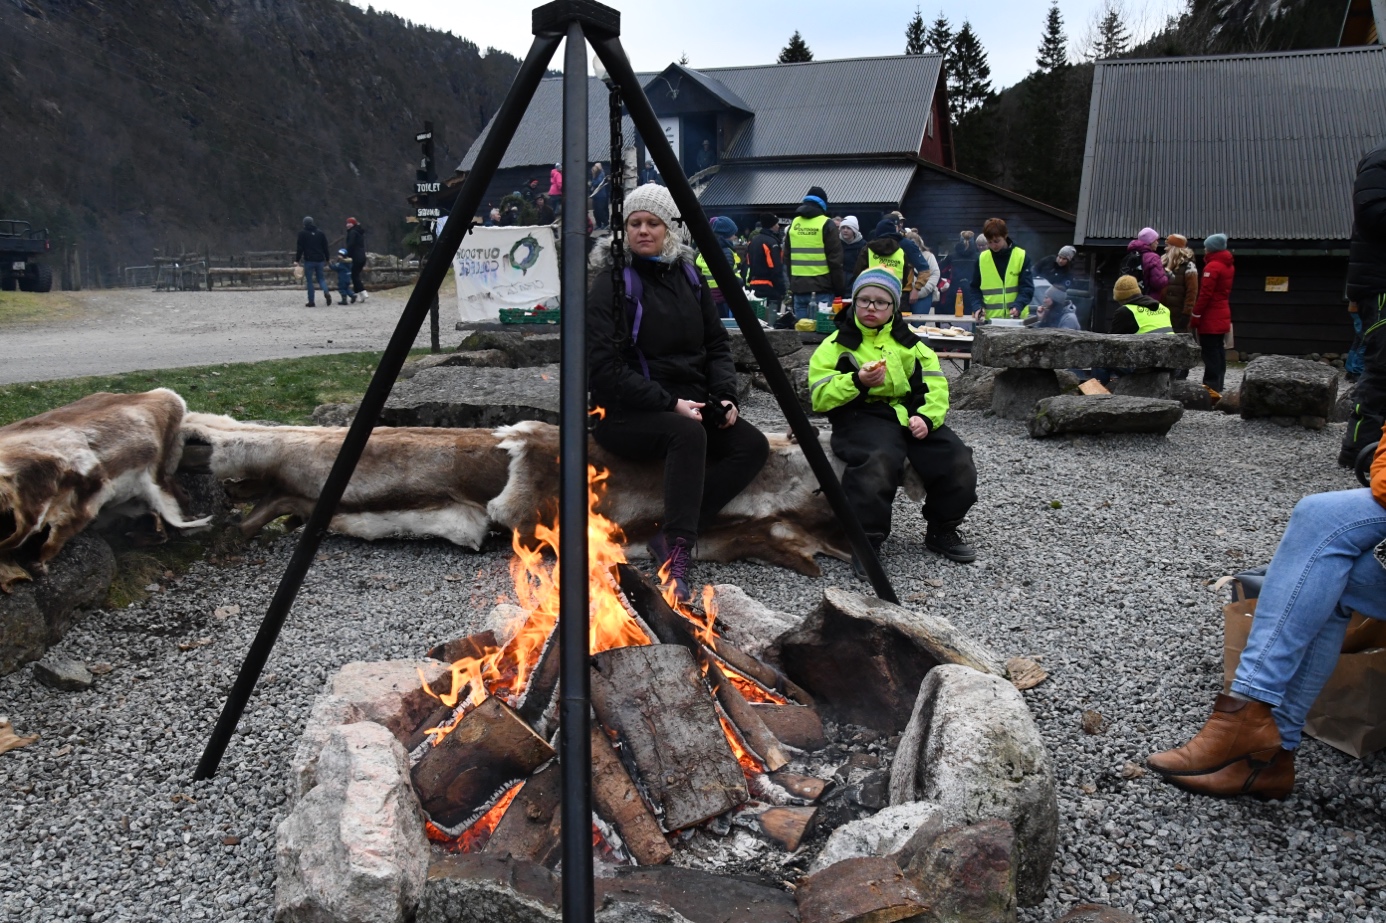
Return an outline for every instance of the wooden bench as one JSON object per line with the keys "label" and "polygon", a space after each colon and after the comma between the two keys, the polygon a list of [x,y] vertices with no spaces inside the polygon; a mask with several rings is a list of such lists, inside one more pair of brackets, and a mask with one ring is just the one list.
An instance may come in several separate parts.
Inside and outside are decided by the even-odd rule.
{"label": "wooden bench", "polygon": [[947,359],[953,362],[956,367],[961,362],[961,368],[964,372],[969,368],[972,357],[971,353],[967,352],[957,352],[935,351],[935,355],[941,360]]}

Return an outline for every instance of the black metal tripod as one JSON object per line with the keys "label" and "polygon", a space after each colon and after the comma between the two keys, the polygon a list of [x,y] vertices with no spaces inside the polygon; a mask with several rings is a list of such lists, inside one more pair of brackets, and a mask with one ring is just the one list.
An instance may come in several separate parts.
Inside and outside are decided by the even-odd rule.
{"label": "black metal tripod", "polygon": [[814,428],[808,420],[702,210],[619,43],[620,13],[592,0],[556,0],[533,10],[534,41],[459,193],[446,226],[428,257],[298,542],[197,767],[195,779],[209,779],[216,770],[402,366],[489,184],[560,42],[566,38],[563,99],[563,170],[565,177],[562,226],[561,358],[560,601],[560,758],[562,766],[562,887],[564,920],[583,923],[593,920],[589,714],[587,536],[586,187],[588,144],[588,93],[586,45],[590,41],[626,104],[629,115],[652,156],[828,500],[880,598],[897,601],[881,565],[847,500]]}

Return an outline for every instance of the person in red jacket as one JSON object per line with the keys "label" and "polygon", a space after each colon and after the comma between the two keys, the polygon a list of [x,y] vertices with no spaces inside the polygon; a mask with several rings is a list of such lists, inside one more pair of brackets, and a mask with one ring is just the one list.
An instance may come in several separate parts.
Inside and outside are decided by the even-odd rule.
{"label": "person in red jacket", "polygon": [[1295,757],[1308,712],[1335,668],[1352,611],[1374,619],[1386,619],[1386,564],[1381,547],[1386,541],[1386,436],[1384,432],[1371,469],[1371,487],[1307,495],[1296,505],[1261,586],[1250,632],[1229,692],[1216,697],[1211,716],[1200,732],[1184,746],[1150,755],[1146,764],[1173,784],[1196,793],[1223,797],[1241,795],[1278,799],[1289,796],[1295,780]]}
{"label": "person in red jacket", "polygon": [[1231,316],[1229,298],[1235,274],[1233,257],[1227,248],[1226,234],[1213,234],[1204,239],[1205,265],[1195,306],[1190,319],[1189,329],[1197,334],[1204,361],[1204,385],[1213,392],[1219,393],[1223,390],[1226,365],[1225,335],[1231,330]]}

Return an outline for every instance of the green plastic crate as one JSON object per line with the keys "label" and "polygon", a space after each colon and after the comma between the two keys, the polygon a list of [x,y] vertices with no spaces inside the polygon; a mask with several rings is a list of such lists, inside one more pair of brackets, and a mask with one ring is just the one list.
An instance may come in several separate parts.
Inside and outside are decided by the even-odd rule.
{"label": "green plastic crate", "polygon": [[510,324],[559,324],[561,317],[561,311],[557,309],[536,310],[532,309],[514,309],[502,308],[499,312],[501,323]]}
{"label": "green plastic crate", "polygon": [[826,313],[819,311],[816,316],[816,332],[821,333],[832,333],[836,331],[835,314],[831,313]]}

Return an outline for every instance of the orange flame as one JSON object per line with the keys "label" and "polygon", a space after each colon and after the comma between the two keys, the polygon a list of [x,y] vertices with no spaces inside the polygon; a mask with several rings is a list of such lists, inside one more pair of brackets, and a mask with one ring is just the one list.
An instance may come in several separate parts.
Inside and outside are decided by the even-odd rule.
{"label": "orange flame", "polygon": [[494,806],[457,837],[450,837],[430,822],[426,822],[426,834],[431,841],[441,843],[448,851],[463,852],[478,852],[483,849],[508,808],[523,786],[522,782],[516,784],[503,795]]}

